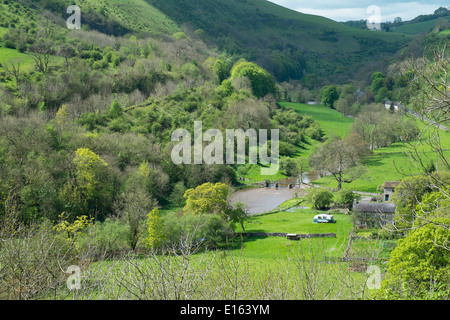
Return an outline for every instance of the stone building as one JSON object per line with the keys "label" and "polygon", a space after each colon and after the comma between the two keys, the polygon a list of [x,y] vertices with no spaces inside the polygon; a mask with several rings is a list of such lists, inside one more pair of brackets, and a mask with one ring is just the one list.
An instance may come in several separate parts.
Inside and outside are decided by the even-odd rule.
{"label": "stone building", "polygon": [[395,187],[399,185],[400,183],[401,182],[393,181],[387,181],[389,182],[385,182],[384,186],[383,195],[383,201],[387,202],[391,201],[391,198],[395,190]]}

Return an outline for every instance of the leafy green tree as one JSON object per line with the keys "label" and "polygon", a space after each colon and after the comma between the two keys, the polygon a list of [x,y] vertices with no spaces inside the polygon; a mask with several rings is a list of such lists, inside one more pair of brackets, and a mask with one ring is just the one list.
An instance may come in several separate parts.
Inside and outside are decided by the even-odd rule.
{"label": "leafy green tree", "polygon": [[358,196],[350,190],[342,190],[337,194],[337,198],[336,203],[341,206],[347,208],[351,208],[352,205],[355,199],[359,197]]}
{"label": "leafy green tree", "polygon": [[[437,188],[433,185],[433,181],[429,178],[436,179],[438,178],[448,186],[450,183],[450,174],[443,172],[441,173],[433,173],[430,177],[422,175],[418,175],[404,178],[395,189],[392,199],[396,206],[394,218],[396,227],[398,230],[405,231],[413,228],[425,211],[434,211],[428,206],[423,203],[425,196],[430,197],[431,192],[437,192]],[[433,202],[433,204],[437,209],[438,202]]]}
{"label": "leafy green tree", "polygon": [[247,205],[245,203],[241,202],[236,202],[233,207],[230,211],[229,215],[232,223],[238,223],[241,227],[244,232],[245,232],[245,230],[244,223],[247,218],[249,214],[249,209]]}
{"label": "leafy green tree", "polygon": [[217,59],[214,64],[213,67],[216,74],[218,78],[219,82],[220,83],[224,83],[222,82],[230,77],[230,71],[231,67],[228,62],[221,59]]}
{"label": "leafy green tree", "polygon": [[233,67],[231,71],[231,79],[246,77],[250,80],[252,90],[254,95],[259,98],[263,97],[269,94],[276,96],[277,94],[277,89],[275,81],[272,75],[264,69],[256,64],[245,60],[239,60]]}
{"label": "leafy green tree", "polygon": [[173,187],[173,189],[169,197],[169,201],[173,204],[179,206],[183,205],[185,204],[185,200],[184,195],[186,191],[186,187],[183,181],[178,181]]}
{"label": "leafy green tree", "polygon": [[334,108],[334,102],[338,100],[339,98],[339,94],[336,86],[332,85],[322,88],[322,104],[326,107],[330,108]]}
{"label": "leafy green tree", "polygon": [[429,223],[420,228],[411,231],[406,238],[398,240],[396,248],[391,254],[387,271],[386,276],[381,285],[381,289],[378,295],[381,299],[430,298],[437,297],[441,294],[441,298],[448,299],[450,292],[449,284],[450,282],[450,251],[448,247],[450,236],[448,229],[450,222],[450,218],[440,218],[435,220],[435,223]]}
{"label": "leafy green tree", "polygon": [[76,152],[73,161],[74,169],[73,173],[74,177],[67,182],[62,191],[62,195],[66,203],[66,208],[77,216],[83,214],[96,212],[97,210],[104,214],[111,204],[113,191],[108,164],[96,154],[87,148],[79,148]]}
{"label": "leafy green tree", "polygon": [[306,198],[308,202],[310,202],[316,210],[324,210],[328,208],[332,204],[334,197],[333,193],[330,191],[325,189],[319,188],[315,189],[312,189],[308,194]]}
{"label": "leafy green tree", "polygon": [[186,204],[182,212],[195,215],[202,214],[225,214],[228,209],[227,199],[230,192],[228,186],[222,183],[213,184],[209,182],[201,185],[196,188],[189,189],[185,192],[184,197],[186,200]]}
{"label": "leafy green tree", "polygon": [[108,116],[114,119],[118,117],[122,114],[123,110],[122,108],[116,99],[114,99],[110,107],[107,112]]}
{"label": "leafy green tree", "polygon": [[289,157],[281,157],[280,160],[280,172],[286,176],[290,176],[290,177],[299,175],[298,174],[298,169],[297,165],[296,160]]}
{"label": "leafy green tree", "polygon": [[148,247],[153,249],[160,248],[163,244],[165,240],[165,227],[164,220],[159,212],[158,208],[154,208],[148,215],[147,218],[148,236],[144,241]]}

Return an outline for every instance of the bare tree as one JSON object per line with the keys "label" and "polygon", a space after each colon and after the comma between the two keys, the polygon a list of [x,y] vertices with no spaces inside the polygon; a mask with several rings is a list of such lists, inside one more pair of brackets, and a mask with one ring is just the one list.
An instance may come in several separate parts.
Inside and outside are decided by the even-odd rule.
{"label": "bare tree", "polygon": [[343,183],[350,183],[360,177],[364,173],[364,168],[360,166],[360,162],[367,153],[367,147],[356,138],[352,137],[343,140],[336,136],[334,139],[320,147],[318,151],[310,157],[311,166],[316,170],[324,174],[331,174],[339,184],[337,190],[341,189]]}
{"label": "bare tree", "polygon": [[22,59],[18,58],[14,59],[12,59],[7,63],[2,65],[6,73],[10,75],[15,79],[17,85],[20,81],[21,75],[21,68],[23,61]]}
{"label": "bare tree", "polygon": [[[437,201],[434,209],[425,206],[418,200],[419,210],[413,209],[413,213],[416,219],[422,220],[423,223],[437,223],[432,217],[435,210],[444,209],[437,204],[444,204],[450,202],[450,192],[446,174],[450,169],[450,162],[446,153],[448,146],[443,145],[441,139],[442,132],[447,131],[450,123],[450,67],[449,50],[447,45],[426,48],[425,52],[422,57],[418,58],[413,57],[405,61],[403,65],[403,72],[409,79],[409,86],[411,94],[409,113],[422,121],[423,125],[416,142],[405,143],[413,166],[428,182],[427,185],[428,189],[439,193],[441,197]],[[450,230],[450,226],[441,224],[445,229]]]}
{"label": "bare tree", "polygon": [[135,250],[139,240],[143,232],[143,223],[151,209],[157,206],[157,202],[141,188],[137,187],[130,191],[121,195],[115,204],[115,210],[118,216],[129,228],[129,244],[132,250]]}
{"label": "bare tree", "polygon": [[39,40],[34,43],[28,50],[32,53],[32,57],[35,63],[35,67],[42,73],[47,73],[49,70],[49,66],[52,56],[56,53],[54,47],[54,43],[49,40]]}

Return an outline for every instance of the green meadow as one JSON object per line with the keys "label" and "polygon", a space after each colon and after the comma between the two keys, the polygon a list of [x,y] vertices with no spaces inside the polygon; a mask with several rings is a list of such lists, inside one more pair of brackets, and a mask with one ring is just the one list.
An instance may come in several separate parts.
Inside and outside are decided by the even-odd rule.
{"label": "green meadow", "polygon": [[[359,179],[347,184],[343,184],[343,189],[366,192],[377,193],[377,187],[381,185],[386,181],[397,181],[403,179],[405,176],[419,173],[418,169],[414,166],[409,153],[413,151],[412,146],[415,146],[424,162],[434,161],[440,167],[442,163],[441,159],[437,159],[436,154],[426,142],[429,137],[427,132],[420,143],[413,141],[408,145],[401,143],[395,143],[388,147],[380,148],[375,150],[373,155],[364,160],[363,164],[367,171]],[[281,102],[280,106],[292,108],[302,115],[307,115],[312,116],[315,121],[319,123],[325,134],[329,137],[335,135],[345,137],[349,132],[353,119],[346,117],[337,111],[320,105],[311,105]],[[440,143],[444,149],[450,149],[450,131],[439,130]],[[318,179],[313,183],[328,187],[337,188],[337,183],[331,176]],[[305,155],[309,155],[321,143],[317,143],[309,148]],[[425,128],[424,124],[416,120],[420,130]],[[446,150],[444,154],[446,158],[450,158],[450,151]]]}
{"label": "green meadow", "polygon": [[[14,61],[20,61],[21,63],[21,67],[23,71],[30,71],[32,68],[34,63],[32,58],[30,54],[25,53],[21,53],[17,50],[8,48],[0,47],[0,60],[2,64],[3,64]],[[3,66],[0,66],[0,69],[3,69]]]}
{"label": "green meadow", "polygon": [[279,104],[284,108],[291,108],[293,109],[303,116],[311,116],[320,126],[326,136],[331,137],[335,135],[340,137],[345,138],[349,131],[349,129],[354,120],[345,116],[341,113],[336,110],[325,107],[321,104],[317,105],[311,105],[298,103],[280,102]]}

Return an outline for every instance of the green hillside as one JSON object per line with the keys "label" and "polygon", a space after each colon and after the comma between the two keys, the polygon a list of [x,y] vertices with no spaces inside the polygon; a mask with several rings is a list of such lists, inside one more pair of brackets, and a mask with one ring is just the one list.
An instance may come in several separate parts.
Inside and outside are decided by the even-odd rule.
{"label": "green hillside", "polygon": [[188,1],[184,0],[146,0],[152,5],[174,20],[180,25],[188,25],[194,29],[201,29],[207,34],[207,39],[229,53],[244,54],[247,59],[255,61],[273,74],[280,81],[286,80],[290,78],[299,79],[303,77],[305,73],[313,73],[323,76],[348,76],[369,61],[379,60],[390,57],[408,42],[409,36],[390,33],[378,33],[352,28],[326,18],[317,16],[304,14],[285,8],[264,0],[219,0],[215,1],[203,0]]}
{"label": "green hillside", "polygon": [[[73,4],[79,5],[81,9],[82,27],[114,35],[124,35],[128,33],[142,34],[146,33],[171,35],[182,30],[190,36],[200,29],[204,32],[196,32],[206,41],[231,55],[236,55],[257,63],[269,71],[280,81],[303,78],[307,74],[317,74],[321,80],[333,81],[351,79],[353,74],[368,63],[378,62],[391,57],[411,40],[408,35],[395,33],[378,33],[353,28],[323,17],[299,13],[264,0],[218,0],[214,1],[204,0],[187,1],[183,0],[99,0],[71,1],[41,0],[30,2],[26,0],[20,0],[15,5],[15,14],[22,17],[21,6],[27,8],[22,12],[34,12],[34,10],[49,11],[58,18],[67,19],[66,7]],[[7,5],[3,4],[0,13]]]}
{"label": "green hillside", "polygon": [[172,34],[181,31],[181,28],[172,20],[164,14],[144,0],[76,0],[75,2],[83,11],[83,7],[87,5],[102,13],[104,15],[114,19],[120,23],[121,25],[130,30],[154,33]]}
{"label": "green hillside", "polygon": [[344,138],[348,134],[350,126],[354,120],[345,116],[341,113],[334,109],[328,108],[322,105],[311,105],[295,103],[281,102],[280,101],[280,105],[285,108],[292,108],[303,116],[311,116],[315,121],[319,123],[326,136],[331,137],[335,135]]}
{"label": "green hillside", "polygon": [[426,21],[408,24],[405,24],[391,29],[390,31],[398,33],[401,33],[413,35],[425,33],[425,34],[430,32],[434,30],[436,26],[439,21],[439,19],[444,19],[450,22],[450,16],[439,18],[438,18]]}

